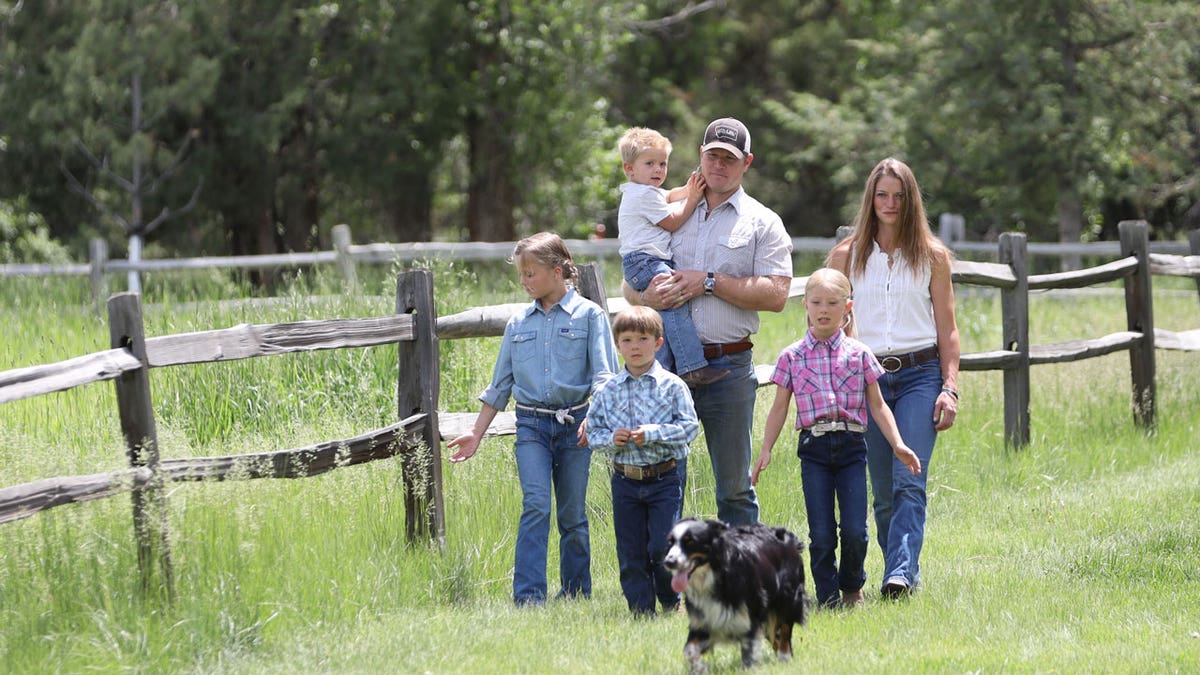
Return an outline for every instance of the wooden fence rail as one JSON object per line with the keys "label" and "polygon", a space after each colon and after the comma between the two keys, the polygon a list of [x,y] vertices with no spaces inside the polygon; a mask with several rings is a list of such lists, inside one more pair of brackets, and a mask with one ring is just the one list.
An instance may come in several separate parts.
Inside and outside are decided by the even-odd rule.
{"label": "wooden fence rail", "polygon": [[[445,317],[436,317],[432,274],[427,269],[402,272],[397,283],[396,312],[393,316],[236,326],[226,329],[144,338],[138,294],[117,294],[109,300],[111,349],[55,363],[0,372],[0,404],[108,380],[116,381],[118,410],[131,468],[110,473],[52,478],[0,489],[0,523],[14,521],[57,506],[132,493],[139,565],[145,588],[173,588],[164,486],[171,482],[271,478],[301,478],[396,455],[403,461],[408,539],[444,541],[445,525],[441,486],[440,441],[457,436],[472,425],[476,413],[439,412],[439,340],[499,336],[509,318],[527,306],[527,302],[473,308]],[[1141,222],[1120,223],[1122,257],[1087,270],[1028,276],[1026,239],[1019,233],[1001,235],[997,263],[955,261],[953,282],[1000,288],[1002,310],[1001,349],[962,355],[962,370],[1001,370],[1004,374],[1006,441],[1018,447],[1029,442],[1029,366],[1038,364],[1068,362],[1124,350],[1130,352],[1134,422],[1143,426],[1155,423],[1154,349],[1200,350],[1200,329],[1178,333],[1154,329],[1150,282],[1152,273],[1200,279],[1200,257],[1148,253],[1148,226]],[[151,368],[218,362],[303,351],[397,344],[397,411],[401,422],[357,436],[293,450],[193,459],[162,459],[156,435],[149,377]],[[1028,344],[1029,290],[1080,287],[1124,279],[1128,330],[1101,337],[1049,345]],[[595,265],[580,265],[579,292],[615,312],[626,306],[623,298],[608,299]],[[512,412],[499,414],[487,435],[515,433]],[[790,296],[802,296],[806,276],[793,279]],[[771,364],[756,366],[760,386],[768,383]]]}
{"label": "wooden fence rail", "polygon": [[[332,227],[331,235],[333,250],[293,253],[129,261],[108,258],[108,243],[98,238],[89,244],[89,262],[65,264],[0,264],[0,276],[89,276],[94,304],[99,307],[108,294],[107,278],[112,274],[157,271],[217,269],[269,270],[333,264],[351,288],[357,282],[357,264],[385,265],[435,259],[462,261],[502,260],[510,256],[515,242],[425,242],[353,244],[350,226],[343,224]],[[1040,242],[1026,244],[1027,255],[1055,256],[1090,256],[1101,257],[1122,255],[1119,241],[1078,243]],[[1200,255],[1200,231],[1189,232],[1189,241],[1154,241],[1149,244],[1152,258],[1176,259],[1189,255]],[[618,256],[619,241],[615,239],[566,240],[575,257],[600,259]],[[825,253],[838,239],[823,237],[792,237],[793,251]],[[947,239],[947,245],[956,252],[994,254],[998,251],[996,243]],[[969,272],[964,268],[964,283],[972,283]],[[986,263],[981,269],[988,276]],[[1200,293],[1200,279],[1196,286]]]}

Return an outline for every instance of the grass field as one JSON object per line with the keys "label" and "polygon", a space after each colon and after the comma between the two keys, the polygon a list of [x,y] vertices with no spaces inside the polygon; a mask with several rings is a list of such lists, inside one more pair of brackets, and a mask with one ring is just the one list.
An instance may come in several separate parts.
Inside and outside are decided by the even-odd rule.
{"label": "grass field", "polygon": [[[683,673],[684,618],[632,619],[619,592],[605,469],[597,457],[589,493],[595,589],[592,599],[518,611],[510,603],[512,550],[520,504],[510,437],[486,441],[476,459],[445,469],[446,549],[406,545],[399,462],[388,460],[304,480],[185,484],[172,487],[167,498],[179,597],[170,608],[139,597],[128,497],[58,508],[0,528],[0,671],[11,673],[116,671],[229,673],[524,672]],[[873,543],[868,563],[868,605],[854,612],[818,612],[800,633],[794,664],[765,661],[761,672],[1198,672],[1200,659],[1200,354],[1158,351],[1158,427],[1148,433],[1132,424],[1128,357],[1122,354],[1033,369],[1032,443],[1020,452],[1004,447],[1000,372],[963,373],[960,422],[940,439],[930,471],[930,516],[921,593],[906,603],[882,603],[875,594],[882,562]],[[205,456],[293,448],[394,423],[395,350],[380,347],[154,370],[152,384],[163,456]],[[124,459],[112,385],[107,383],[0,406],[0,488],[46,477],[121,469]],[[388,275],[380,271],[354,296],[341,295],[335,281],[318,275],[296,279],[278,302],[214,302],[252,293],[217,275],[146,280],[148,336],[253,323],[387,314],[393,310]],[[84,283],[18,280],[0,289],[0,370],[55,361],[107,348],[107,324],[87,311]],[[1031,337],[1035,344],[1101,335],[1125,329],[1120,293],[1037,293],[1032,301]],[[475,271],[435,263],[439,312],[523,299],[506,265]],[[443,409],[477,410],[474,397],[489,380],[497,339],[443,342]],[[779,452],[759,486],[763,521],[806,532],[797,461]],[[999,302],[994,292],[960,287],[958,314],[965,352],[1000,348]],[[1200,327],[1200,305],[1192,281],[1156,278],[1156,324],[1175,331]],[[803,312],[797,300],[782,314],[765,316],[755,360],[763,364],[802,332]],[[691,462],[685,514],[711,516],[715,510],[707,457],[699,441]],[[738,650],[726,645],[709,659],[716,672],[739,671]],[[551,591],[556,590],[556,538],[551,535]],[[756,437],[771,398],[762,391]],[[801,261],[796,274],[805,274],[816,263]],[[792,431],[776,447],[796,444]]]}

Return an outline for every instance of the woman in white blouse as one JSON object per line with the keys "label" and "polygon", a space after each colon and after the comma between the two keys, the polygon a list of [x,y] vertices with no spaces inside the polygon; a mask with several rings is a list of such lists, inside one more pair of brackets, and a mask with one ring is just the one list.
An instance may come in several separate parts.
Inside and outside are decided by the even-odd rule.
{"label": "woman in white blouse", "polygon": [[960,352],[951,274],[952,252],[934,237],[928,223],[919,187],[909,166],[891,157],[878,163],[868,177],[851,234],[830,252],[825,265],[844,271],[851,280],[859,338],[870,347],[887,372],[879,381],[886,403],[893,410],[903,441],[917,453],[924,471],[914,476],[893,456],[890,446],[873,420],[867,427],[868,462],[878,540],[885,562],[881,594],[892,599],[908,595],[920,582],[919,556],[923,545],[927,504],[926,485],[937,433],[953,426],[958,404],[957,382]]}

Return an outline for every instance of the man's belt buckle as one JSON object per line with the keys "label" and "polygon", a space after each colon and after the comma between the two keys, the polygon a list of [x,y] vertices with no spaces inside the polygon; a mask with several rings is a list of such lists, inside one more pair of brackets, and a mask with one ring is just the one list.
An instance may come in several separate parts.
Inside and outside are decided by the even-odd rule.
{"label": "man's belt buckle", "polygon": [[880,364],[887,373],[894,373],[901,369],[903,362],[899,357],[892,355],[883,357],[880,361]]}

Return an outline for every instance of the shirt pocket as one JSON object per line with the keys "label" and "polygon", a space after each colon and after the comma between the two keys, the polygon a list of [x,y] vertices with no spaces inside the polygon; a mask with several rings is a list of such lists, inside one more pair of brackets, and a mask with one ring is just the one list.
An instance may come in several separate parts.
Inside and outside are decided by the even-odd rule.
{"label": "shirt pocket", "polygon": [[794,388],[797,393],[805,395],[812,395],[819,392],[823,389],[819,375],[814,371],[807,369],[799,369],[794,376]]}
{"label": "shirt pocket", "polygon": [[515,362],[526,362],[536,357],[538,351],[536,339],[537,335],[536,331],[515,333],[512,338],[512,348],[513,358]]}
{"label": "shirt pocket", "polygon": [[560,329],[555,339],[553,348],[554,356],[573,363],[586,359],[588,353],[589,333],[586,325],[580,326],[573,325]]}
{"label": "shirt pocket", "polygon": [[753,253],[751,245],[755,231],[751,222],[739,221],[727,235],[723,235],[718,238],[718,245],[715,249],[715,269],[724,273],[739,276],[748,276],[753,267]]}
{"label": "shirt pocket", "polygon": [[863,372],[848,372],[835,377],[837,387],[837,391],[850,395],[857,396],[862,396],[865,394],[866,384]]}

